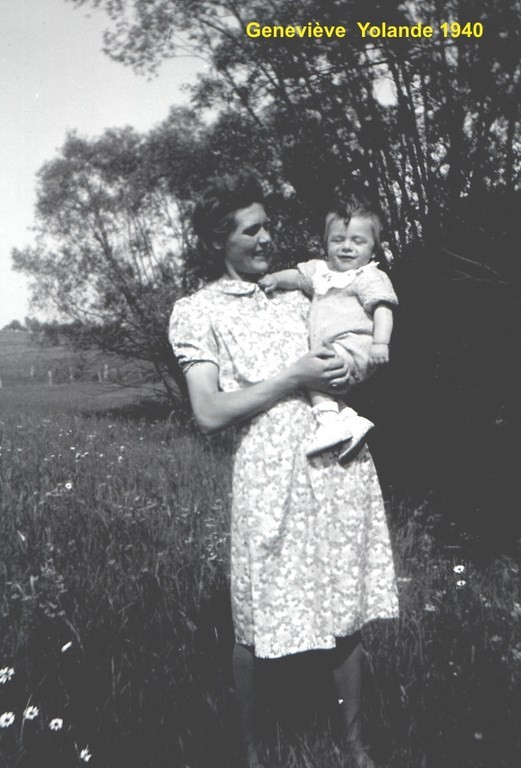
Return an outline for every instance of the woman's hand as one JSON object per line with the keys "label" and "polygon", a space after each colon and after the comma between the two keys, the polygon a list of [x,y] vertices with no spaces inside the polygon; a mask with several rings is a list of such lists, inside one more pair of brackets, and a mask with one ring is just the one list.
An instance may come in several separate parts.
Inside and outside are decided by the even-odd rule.
{"label": "woman's hand", "polygon": [[319,390],[332,395],[341,394],[349,388],[349,380],[350,376],[348,366],[344,359],[339,356],[330,344],[325,341],[320,348],[311,351],[296,361],[290,368],[291,374],[295,377],[296,385]]}
{"label": "woman's hand", "polygon": [[319,349],[308,353],[289,366],[270,378],[235,391],[222,391],[219,386],[219,367],[212,362],[202,362],[189,368],[186,377],[193,412],[200,429],[205,433],[210,433],[229,426],[240,423],[268,409],[281,398],[302,387],[310,387],[334,396],[343,394],[344,389],[348,390],[349,373],[345,362],[330,345],[325,344]]}

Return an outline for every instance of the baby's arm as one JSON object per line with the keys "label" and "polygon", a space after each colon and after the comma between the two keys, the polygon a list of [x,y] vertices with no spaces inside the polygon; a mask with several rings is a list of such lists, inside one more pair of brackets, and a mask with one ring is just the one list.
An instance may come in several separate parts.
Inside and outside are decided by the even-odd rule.
{"label": "baby's arm", "polygon": [[379,366],[389,362],[389,347],[393,326],[393,313],[391,308],[384,304],[380,304],[374,309],[373,321],[374,323],[372,343],[369,355],[369,361],[372,366]]}
{"label": "baby's arm", "polygon": [[305,282],[299,270],[295,269],[287,269],[265,275],[259,281],[259,285],[268,295],[278,289],[283,290],[300,290],[305,291]]}

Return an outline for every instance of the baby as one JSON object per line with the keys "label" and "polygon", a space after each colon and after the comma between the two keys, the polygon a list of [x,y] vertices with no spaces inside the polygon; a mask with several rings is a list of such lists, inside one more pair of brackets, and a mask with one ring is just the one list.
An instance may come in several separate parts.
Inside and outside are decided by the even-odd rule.
{"label": "baby", "polygon": [[[348,202],[339,203],[326,215],[325,224],[326,261],[313,260],[298,264],[295,269],[284,270],[264,276],[259,283],[267,294],[279,289],[286,290],[300,289],[312,298],[309,320],[310,347],[315,348],[330,342],[335,350],[347,362],[353,384],[364,381],[380,366],[389,361],[389,346],[393,324],[393,308],[398,302],[390,280],[374,260],[382,251],[380,239],[382,227],[380,216],[367,204],[352,198]],[[338,460],[346,460],[364,440],[373,423],[345,405],[343,401],[317,391],[310,391],[310,398],[318,428],[307,450],[308,457],[343,443]]]}

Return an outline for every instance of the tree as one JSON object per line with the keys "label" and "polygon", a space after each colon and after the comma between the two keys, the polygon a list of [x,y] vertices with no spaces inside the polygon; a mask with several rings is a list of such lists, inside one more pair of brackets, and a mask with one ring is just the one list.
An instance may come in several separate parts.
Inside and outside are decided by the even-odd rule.
{"label": "tree", "polygon": [[[37,245],[13,252],[14,267],[32,277],[35,304],[51,310],[69,323],[67,335],[80,349],[93,346],[108,352],[150,363],[172,396],[171,377],[181,386],[183,382],[166,338],[166,324],[175,298],[199,284],[203,268],[192,243],[190,220],[194,200],[211,175],[240,168],[247,156],[251,168],[260,171],[270,149],[259,140],[251,120],[225,112],[210,126],[203,125],[189,109],[172,109],[166,120],[147,134],[139,134],[130,128],[108,130],[99,138],[87,139],[71,132],[56,157],[46,163],[39,172],[36,217]],[[295,246],[289,226],[284,228],[286,236],[279,238],[289,251]],[[274,197],[290,216],[292,203],[279,194]]]}
{"label": "tree", "polygon": [[25,330],[25,328],[23,324],[18,320],[17,319],[13,319],[12,321],[4,326],[3,330],[8,330],[21,331]]}
{"label": "tree", "polygon": [[36,246],[14,251],[14,266],[32,276],[34,297],[39,305],[51,307],[63,317],[78,322],[77,339],[84,345],[94,344],[107,351],[150,362],[169,390],[168,374],[176,377],[178,373],[165,337],[165,319],[181,286],[180,259],[188,237],[185,225],[186,193],[182,164],[190,165],[198,124],[191,112],[181,111],[168,126],[171,134],[162,136],[162,144],[179,173],[175,175],[169,167],[168,188],[157,152],[157,136],[141,136],[129,128],[107,131],[98,139],[88,140],[71,133],[57,157],[44,165],[39,174]]}
{"label": "tree", "polygon": [[[519,147],[521,67],[518,56],[521,34],[521,10],[516,0],[451,0],[441,6],[438,0],[397,2],[342,0],[271,0],[267,3],[230,0],[68,0],[77,6],[89,4],[105,8],[114,25],[105,35],[106,49],[111,56],[142,71],[155,71],[162,60],[188,48],[213,64],[213,74],[202,78],[194,93],[198,104],[232,108],[253,121],[282,163],[283,174],[312,206],[317,206],[334,184],[357,183],[379,194],[401,248],[414,237],[445,245],[451,223],[464,217],[466,208],[481,201],[485,191],[520,191]],[[323,24],[346,24],[349,39],[249,39],[243,30],[251,19],[272,26],[319,20]],[[432,40],[363,38],[355,32],[358,19],[383,19],[392,24],[431,23],[437,32]],[[443,37],[438,26],[443,19],[475,19],[484,22],[483,38]]]}

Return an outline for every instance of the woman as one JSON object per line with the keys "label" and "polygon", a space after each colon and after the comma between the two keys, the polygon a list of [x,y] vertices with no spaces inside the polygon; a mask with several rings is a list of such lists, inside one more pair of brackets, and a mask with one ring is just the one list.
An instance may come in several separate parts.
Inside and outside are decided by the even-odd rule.
{"label": "woman", "polygon": [[370,454],[365,448],[346,468],[339,465],[331,452],[309,461],[304,447],[314,425],[305,387],[338,394],[348,383],[346,364],[327,346],[318,352],[309,352],[306,326],[309,303],[300,292],[276,292],[268,298],[256,283],[270,268],[271,239],[268,232],[261,188],[254,178],[245,174],[221,179],[206,191],[194,214],[194,228],[210,264],[219,267],[221,277],[174,306],[170,326],[170,340],[184,372],[195,419],[206,434],[232,425],[242,425],[233,471],[231,593],[236,642],[233,657],[233,669],[248,768],[259,766],[254,731],[254,657],[273,658],[316,649],[336,649],[334,676],[342,709],[347,744],[358,768],[370,768],[373,764],[362,746],[360,726],[361,627],[371,619],[396,617],[397,602],[393,563],[380,488]]}

